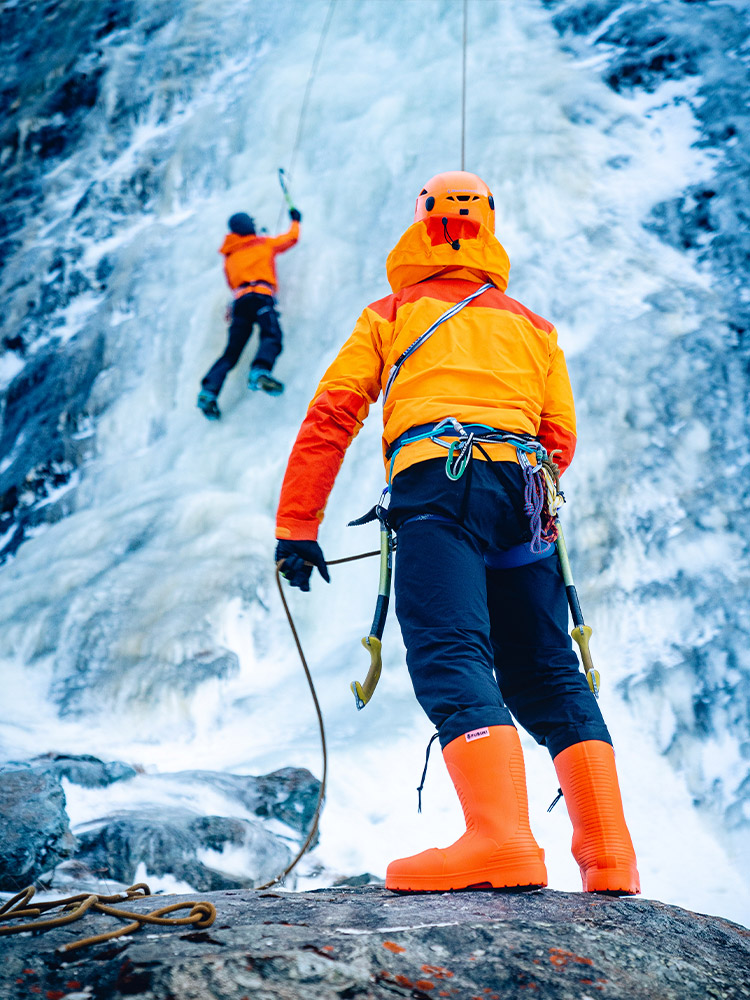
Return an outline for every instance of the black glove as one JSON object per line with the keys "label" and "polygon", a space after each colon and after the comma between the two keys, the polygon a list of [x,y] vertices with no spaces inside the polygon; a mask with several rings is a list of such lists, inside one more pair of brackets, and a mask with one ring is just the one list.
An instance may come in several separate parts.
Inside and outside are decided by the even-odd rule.
{"label": "black glove", "polygon": [[289,213],[292,221],[301,222],[302,217],[300,211],[296,208],[292,208]]}
{"label": "black glove", "polygon": [[280,540],[277,545],[275,555],[276,564],[283,561],[280,571],[282,576],[294,587],[306,592],[310,590],[310,578],[313,567],[317,567],[321,575],[326,582],[331,582],[322,550],[316,541],[308,540]]}

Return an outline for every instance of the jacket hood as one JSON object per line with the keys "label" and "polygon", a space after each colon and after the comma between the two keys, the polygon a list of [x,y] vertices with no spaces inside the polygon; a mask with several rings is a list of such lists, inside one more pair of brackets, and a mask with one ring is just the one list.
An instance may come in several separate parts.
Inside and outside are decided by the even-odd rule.
{"label": "jacket hood", "polygon": [[223,243],[219,250],[220,253],[226,256],[240,249],[251,245],[263,238],[256,235],[251,235],[243,236],[230,232],[225,238]]}
{"label": "jacket hood", "polygon": [[484,225],[469,219],[449,219],[448,226],[449,238],[460,243],[459,249],[455,250],[447,239],[441,219],[432,218],[412,224],[405,232],[387,258],[386,267],[388,280],[394,293],[408,286],[442,273],[463,271],[452,276],[491,282],[503,292],[507,288],[510,264],[506,251],[497,239]]}

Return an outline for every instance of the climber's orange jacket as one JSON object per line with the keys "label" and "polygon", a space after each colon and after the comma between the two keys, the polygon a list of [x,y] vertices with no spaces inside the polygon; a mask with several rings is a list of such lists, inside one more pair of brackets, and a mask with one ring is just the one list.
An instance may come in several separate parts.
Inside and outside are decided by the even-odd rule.
{"label": "climber's orange jacket", "polygon": [[300,223],[294,220],[286,233],[273,237],[268,237],[255,235],[245,236],[229,233],[226,237],[219,251],[225,257],[224,266],[227,281],[236,296],[249,292],[271,295],[275,294],[277,282],[275,263],[275,256],[295,245],[299,238]]}
{"label": "climber's orange jacket", "polygon": [[[403,364],[384,405],[383,449],[409,428],[454,417],[463,423],[480,423],[497,429],[535,434],[548,451],[557,450],[555,461],[563,471],[571,461],[575,447],[575,414],[569,376],[554,326],[505,294],[510,264],[504,248],[487,228],[471,220],[451,221],[449,243],[440,218],[412,224],[389,255],[386,270],[393,293],[367,306],[319,385],[297,437],[286,469],[277,517],[278,539],[314,540],[345,451],[386,383],[394,362],[444,312],[489,281],[494,285],[440,326]],[[428,440],[405,446],[397,455],[392,475],[421,460],[446,456],[445,449]],[[517,461],[515,450],[508,444],[495,444],[486,450],[492,459]]]}

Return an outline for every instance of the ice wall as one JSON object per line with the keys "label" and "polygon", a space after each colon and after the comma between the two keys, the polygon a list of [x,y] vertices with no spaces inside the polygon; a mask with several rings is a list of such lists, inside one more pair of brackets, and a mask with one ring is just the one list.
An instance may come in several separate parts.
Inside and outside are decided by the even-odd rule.
{"label": "ice wall", "polygon": [[[336,0],[296,150],[300,110],[329,3],[180,0],[87,4],[12,2],[4,5],[3,182],[6,205],[1,284],[4,302],[0,454],[2,667],[7,687],[1,735],[6,758],[54,748],[96,753],[164,770],[195,766],[251,772],[292,763],[319,769],[316,726],[272,579],[273,515],[286,457],[317,380],[366,303],[386,292],[384,257],[410,220],[415,195],[429,175],[459,165],[462,5],[450,0]],[[746,542],[741,533],[747,434],[737,272],[743,265],[740,214],[728,210],[744,162],[731,94],[744,92],[744,11],[730,4],[715,38],[717,5],[689,7],[707,30],[687,33],[682,3],[647,4],[656,20],[633,23],[629,5],[469,0],[467,167],[488,179],[498,203],[498,234],[512,258],[510,293],[558,324],[579,405],[580,454],[566,479],[568,540],[604,683],[603,707],[618,744],[647,894],[746,920],[750,905],[736,887],[748,823]],[[331,789],[317,859],[330,871],[382,870],[389,855],[445,841],[459,820],[438,761],[433,800],[419,826],[411,813],[429,727],[412,700],[396,623],[388,626],[386,677],[368,711],[356,714],[347,684],[367,668],[357,642],[369,625],[376,581],[374,565],[354,564],[292,603],[315,670],[332,742]],[[294,157],[293,192],[304,215],[302,241],[279,262],[286,349],[277,369],[288,390],[278,401],[246,392],[242,365],[226,382],[221,424],[207,425],[193,405],[200,377],[224,346],[226,296],[217,249],[230,213],[247,209],[272,232],[286,224],[275,171]],[[342,526],[369,507],[381,488],[377,411],[346,459],[321,536],[330,558],[374,547],[372,535]],[[527,746],[535,813],[559,888],[577,888],[564,813],[543,813],[557,786],[543,751]],[[669,40],[681,53],[692,42],[689,71],[671,71]],[[619,70],[626,53],[650,67],[646,81]],[[723,206],[707,230],[698,206]],[[94,807],[70,791],[81,822]]]}

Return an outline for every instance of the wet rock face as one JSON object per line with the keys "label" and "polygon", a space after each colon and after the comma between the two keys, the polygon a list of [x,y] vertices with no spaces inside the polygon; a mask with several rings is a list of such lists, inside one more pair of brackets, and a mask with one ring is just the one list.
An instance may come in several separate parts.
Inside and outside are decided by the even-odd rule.
{"label": "wet rock face", "polygon": [[129,765],[117,761],[105,762],[91,755],[72,755],[56,753],[49,753],[35,758],[30,765],[37,771],[43,771],[60,779],[65,778],[72,783],[88,788],[103,788],[117,781],[126,780],[136,776],[137,771]]}
{"label": "wet rock face", "polygon": [[[136,881],[138,866],[143,864],[152,876],[170,875],[202,892],[250,886],[274,879],[291,861],[291,853],[286,845],[259,822],[216,816],[199,816],[186,809],[159,807],[110,817],[95,830],[81,833],[75,859],[103,878],[128,886]],[[199,858],[200,853],[214,852],[218,855],[231,848],[242,850],[250,860],[249,870],[243,875],[231,875],[218,870]]]}
{"label": "wet rock face", "polygon": [[23,765],[9,765],[0,772],[0,891],[17,892],[73,853],[75,845],[65,808],[65,796],[58,778],[44,770],[40,771]]}
{"label": "wet rock face", "polygon": [[0,288],[3,293],[5,334],[0,347],[0,461],[0,562],[13,554],[37,523],[57,520],[71,511],[66,504],[48,502],[71,484],[80,458],[79,424],[87,418],[86,404],[94,381],[103,366],[103,337],[94,330],[83,334],[63,351],[57,339],[63,325],[62,312],[76,297],[101,291],[103,282],[81,265],[82,248],[66,239],[54,241],[38,238],[43,224],[51,221],[45,207],[44,176],[78,147],[90,126],[90,117],[99,99],[104,72],[103,47],[109,35],[128,20],[131,3],[109,0],[91,5],[25,0],[3,6],[3,39],[0,48],[4,69],[0,93],[0,147],[2,151],[0,190],[4,206],[0,230]]}
{"label": "wet rock face", "polygon": [[[305,840],[312,823],[321,784],[305,769],[287,768],[259,777],[202,771],[144,776],[125,763],[102,761],[89,755],[48,754],[20,764],[11,763],[0,769],[0,891],[15,892],[38,879],[51,889],[80,881],[88,885],[102,877],[125,886],[134,883],[140,865],[153,877],[169,875],[203,891],[254,886],[273,879],[290,864],[295,839]],[[104,788],[116,782],[125,782],[132,791],[132,808],[106,814],[72,831],[61,779],[85,788]],[[207,815],[181,805],[152,805],[160,801],[166,786],[182,788],[184,798],[220,794],[226,799],[228,816]],[[281,823],[289,828],[287,837],[269,822]]]}
{"label": "wet rock face", "polygon": [[[624,900],[549,891],[521,894],[483,892],[404,896],[371,887],[297,894],[225,892],[202,895],[216,907],[216,921],[204,931],[157,927],[59,957],[53,948],[116,927],[114,920],[98,913],[38,937],[5,938],[5,962],[0,969],[0,992],[11,1000],[37,993],[62,997],[71,991],[98,1000],[132,997],[190,1000],[318,1000],[325,998],[392,1000],[396,997],[507,1000],[536,996],[551,1000],[588,1000],[600,996],[618,1000],[739,1000],[748,996],[746,976],[750,955],[750,933],[737,925],[646,900]],[[128,909],[146,912],[190,897],[159,897],[126,904]]]}
{"label": "wet rock face", "polygon": [[41,522],[53,522],[70,512],[65,496],[75,477],[75,470],[87,453],[87,404],[90,392],[103,364],[104,338],[93,331],[78,338],[63,355],[55,346],[40,350],[25,366],[9,387],[4,400],[0,433],[0,454],[5,456],[0,480],[0,562],[14,554],[31,529]]}
{"label": "wet rock face", "polygon": [[[163,162],[138,163],[123,177],[108,177],[112,163],[128,144],[140,113],[154,95],[138,81],[136,50],[178,13],[179,4],[136,5],[130,0],[98,0],[94,4],[69,0],[10,0],[3,4],[3,29],[0,46],[3,74],[0,83],[0,291],[4,305],[0,338],[0,564],[13,555],[39,524],[55,522],[75,510],[76,471],[94,452],[96,419],[109,402],[91,398],[97,377],[114,362],[111,314],[103,302],[117,264],[109,254],[95,245],[151,210],[161,189]],[[134,78],[112,80],[114,64],[125,75],[132,61]]]}

